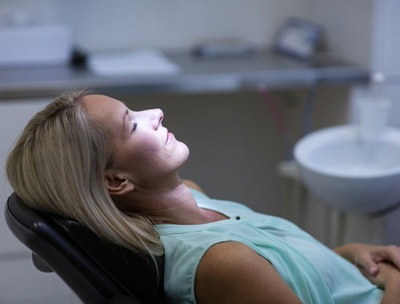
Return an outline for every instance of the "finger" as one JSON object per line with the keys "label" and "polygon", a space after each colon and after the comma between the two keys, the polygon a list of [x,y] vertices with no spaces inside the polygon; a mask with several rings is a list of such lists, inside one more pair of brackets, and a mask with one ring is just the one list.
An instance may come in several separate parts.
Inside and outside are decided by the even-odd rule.
{"label": "finger", "polygon": [[370,275],[374,276],[378,274],[379,272],[379,268],[377,264],[371,264],[367,265],[365,269],[367,270]]}
{"label": "finger", "polygon": [[399,247],[392,245],[390,245],[386,247],[386,260],[390,261],[396,268],[400,270],[400,251]]}
{"label": "finger", "polygon": [[373,284],[377,285],[378,287],[382,287],[382,285],[377,281],[376,277],[377,277],[376,275],[372,275],[362,267],[360,266],[358,266],[359,271]]}
{"label": "finger", "polygon": [[362,268],[371,275],[373,276],[377,275],[379,271],[379,267],[378,266],[377,261],[375,261],[374,257],[369,254],[362,254],[356,259],[355,264]]}

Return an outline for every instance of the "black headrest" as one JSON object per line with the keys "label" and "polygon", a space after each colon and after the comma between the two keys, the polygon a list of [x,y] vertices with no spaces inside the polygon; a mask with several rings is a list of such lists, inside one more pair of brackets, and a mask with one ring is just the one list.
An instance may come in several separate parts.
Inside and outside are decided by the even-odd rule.
{"label": "black headrest", "polygon": [[[63,266],[53,265],[59,261],[51,261],[52,257],[49,249],[41,251],[37,240],[31,238],[29,234],[40,234],[40,238],[51,245],[51,249],[56,248],[57,252],[61,252],[66,259],[76,264],[83,264],[84,268],[77,266],[78,270],[85,269],[90,265],[89,269],[94,280],[108,280],[108,277],[120,288],[133,295],[143,303],[166,303],[163,291],[163,277],[164,271],[162,258],[157,259],[157,267],[149,256],[133,252],[127,249],[105,241],[100,238],[87,227],[74,220],[47,213],[37,211],[30,208],[19,199],[16,195],[12,194],[7,202],[6,218],[10,228],[18,238],[42,259],[53,268]],[[10,217],[16,218],[17,222],[18,229],[14,229]],[[106,274],[103,279],[100,272]],[[96,266],[100,269],[99,274],[97,271]],[[85,262],[90,259],[89,263]]]}
{"label": "black headrest", "polygon": [[50,220],[69,236],[107,273],[144,303],[158,303],[157,299],[163,295],[163,275],[164,273],[163,260],[159,258],[156,265],[152,259],[147,255],[135,253],[125,248],[104,241],[95,235],[91,230],[74,220],[51,215]]}

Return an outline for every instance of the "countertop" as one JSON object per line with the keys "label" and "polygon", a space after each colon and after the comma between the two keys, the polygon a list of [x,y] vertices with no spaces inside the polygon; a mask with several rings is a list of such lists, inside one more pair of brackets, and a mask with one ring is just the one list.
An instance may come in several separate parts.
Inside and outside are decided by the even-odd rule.
{"label": "countertop", "polygon": [[131,94],[140,93],[161,92],[165,93],[227,91],[253,89],[260,85],[269,88],[286,88],[304,86],[365,83],[369,78],[369,72],[367,68],[354,65],[339,60],[335,60],[322,56],[306,62],[281,55],[268,51],[261,51],[241,56],[213,57],[197,57],[185,52],[179,53],[165,53],[168,59],[180,67],[180,72],[175,74],[159,74],[155,73],[144,75],[137,74],[114,76],[101,76],[94,74],[90,69],[65,66],[0,68],[0,99],[53,96],[70,89],[92,89],[98,92],[109,93],[113,91],[123,91]]}

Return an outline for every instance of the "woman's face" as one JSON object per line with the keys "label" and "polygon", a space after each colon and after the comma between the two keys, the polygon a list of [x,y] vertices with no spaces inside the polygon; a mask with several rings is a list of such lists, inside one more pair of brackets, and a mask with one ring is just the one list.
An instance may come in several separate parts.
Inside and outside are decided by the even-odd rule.
{"label": "woman's face", "polygon": [[186,145],[176,140],[173,134],[168,131],[162,124],[163,118],[163,112],[159,109],[154,109],[136,112],[128,109],[124,103],[106,96],[100,95],[89,95],[84,98],[85,107],[91,116],[101,123],[106,125],[109,129],[111,133],[112,159],[111,171],[123,173],[135,187],[141,187],[145,189],[153,188],[159,184],[167,182],[169,178],[175,176],[177,171],[187,159],[189,155],[189,151]]}

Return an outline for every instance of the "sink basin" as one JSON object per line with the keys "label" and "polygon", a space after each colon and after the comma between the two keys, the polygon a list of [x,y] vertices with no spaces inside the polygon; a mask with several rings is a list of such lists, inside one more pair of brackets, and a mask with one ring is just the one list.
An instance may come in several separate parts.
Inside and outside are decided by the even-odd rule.
{"label": "sink basin", "polygon": [[394,206],[400,202],[400,129],[389,128],[379,142],[362,142],[359,138],[356,127],[352,125],[331,127],[311,133],[300,140],[295,146],[294,155],[299,167],[301,178],[309,190],[334,207],[344,211],[370,214],[382,212]]}

